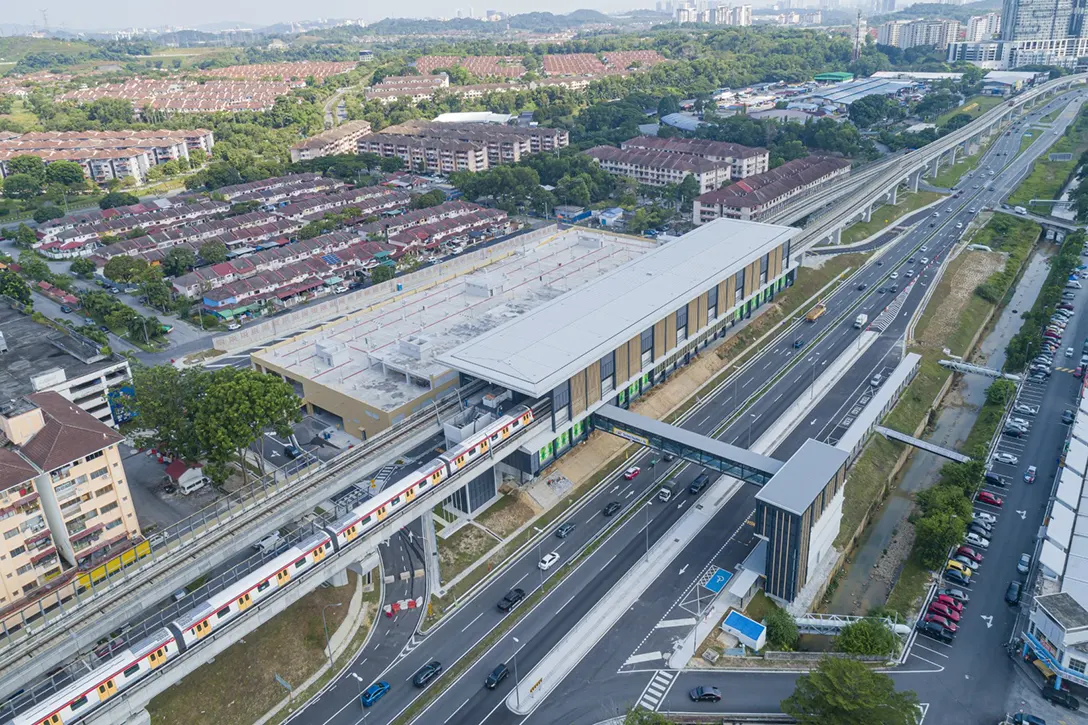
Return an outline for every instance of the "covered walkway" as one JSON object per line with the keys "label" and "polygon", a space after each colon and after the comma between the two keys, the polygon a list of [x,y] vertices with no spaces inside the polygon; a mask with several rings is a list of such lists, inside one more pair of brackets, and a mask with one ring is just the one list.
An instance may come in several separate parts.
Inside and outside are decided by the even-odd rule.
{"label": "covered walkway", "polygon": [[902,433],[882,426],[876,426],[874,429],[889,439],[904,443],[937,455],[957,462],[964,463],[972,459],[969,457],[954,451]]}

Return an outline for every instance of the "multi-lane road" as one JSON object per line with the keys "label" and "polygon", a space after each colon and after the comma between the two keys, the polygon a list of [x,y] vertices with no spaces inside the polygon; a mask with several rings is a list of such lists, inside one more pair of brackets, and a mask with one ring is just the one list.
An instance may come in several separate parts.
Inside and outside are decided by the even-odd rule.
{"label": "multi-lane road", "polygon": [[[997,138],[978,169],[962,181],[963,195],[899,222],[914,228],[888,245],[879,262],[865,266],[827,300],[830,312],[815,323],[796,323],[731,379],[689,412],[682,426],[742,446],[759,437],[858,336],[851,323],[859,311],[876,320],[887,307],[897,308],[883,318],[882,335],[807,416],[811,423],[799,426],[773,454],[784,459],[809,437],[825,438],[833,432],[843,410],[863,394],[873,373],[896,365],[905,329],[945,255],[980,208],[996,205],[1016,184],[1047,144],[1039,141],[1018,157],[1020,133]],[[600,513],[605,502],[616,500],[627,509],[640,501],[670,467],[660,464],[651,472],[648,452],[635,458],[644,473],[630,482],[619,476],[568,518],[577,527],[567,539],[548,538],[518,559],[425,636],[416,635],[392,660],[363,651],[332,685],[295,716],[296,723],[388,723],[420,694],[410,681],[419,668],[435,658],[449,667],[490,633],[505,615],[495,605],[515,585],[531,593],[545,577],[553,576],[612,521]],[[645,654],[643,645],[656,646],[655,626],[677,603],[677,594],[691,589],[693,576],[712,563],[731,571],[754,544],[746,521],[754,509],[755,488],[744,487],[625,615],[622,631],[609,632],[556,691],[527,719],[534,722],[590,723],[639,703],[657,709],[691,709],[685,691],[705,677],[664,669],[664,661],[624,667],[632,655]],[[445,691],[417,720],[426,723],[494,723],[521,720],[502,705],[513,684],[513,676],[493,691],[482,688],[487,672],[503,661],[526,673],[583,617],[589,614],[632,563],[645,553],[647,534],[651,547],[687,510],[672,506],[653,506],[626,521],[585,559],[475,665],[453,683],[443,676],[430,684]],[[720,673],[714,676],[727,695],[719,711],[773,712],[792,689],[792,676]],[[359,684],[386,679],[393,687],[374,707],[362,711],[357,700]],[[543,574],[536,566],[540,551],[560,554],[560,565]],[[739,419],[721,430],[723,422],[768,384],[768,388]],[[1071,106],[1046,133],[1059,134],[1076,114]],[[680,463],[677,483],[685,487],[700,471]],[[1038,118],[1058,106],[1047,104],[1026,118]],[[791,343],[802,336],[807,346],[796,352]],[[878,293],[879,288],[898,284],[898,293]],[[910,287],[904,273],[914,270]],[[937,670],[924,662],[918,669]]]}

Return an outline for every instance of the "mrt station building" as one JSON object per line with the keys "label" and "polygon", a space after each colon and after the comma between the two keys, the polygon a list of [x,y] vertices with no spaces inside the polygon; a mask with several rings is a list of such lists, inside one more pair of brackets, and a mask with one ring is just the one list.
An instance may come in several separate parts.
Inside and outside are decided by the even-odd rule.
{"label": "mrt station building", "polygon": [[442,354],[438,362],[461,373],[461,385],[478,378],[531,400],[550,399],[551,420],[532,435],[506,462],[533,476],[589,434],[589,416],[604,403],[627,409],[631,402],[689,362],[695,354],[743,323],[792,283],[798,262],[791,253],[791,241],[800,231],[795,228],[722,218],[666,243]]}

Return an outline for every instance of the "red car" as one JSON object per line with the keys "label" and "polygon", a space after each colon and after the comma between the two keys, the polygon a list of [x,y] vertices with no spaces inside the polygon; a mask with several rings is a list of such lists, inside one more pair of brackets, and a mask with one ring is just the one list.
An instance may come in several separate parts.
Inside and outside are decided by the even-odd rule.
{"label": "red car", "polygon": [[935,602],[931,602],[927,610],[929,614],[942,616],[951,622],[956,623],[960,622],[960,614],[949,607],[939,602],[933,601]]}
{"label": "red car", "polygon": [[1084,373],[1084,366],[1079,366],[1074,369],[1073,374],[1075,378],[1079,379],[1083,377]]}
{"label": "red car", "polygon": [[963,608],[963,603],[946,594],[941,594],[936,597],[934,601],[943,604],[959,614],[962,614]]}
{"label": "red car", "polygon": [[983,556],[980,554],[970,547],[966,546],[960,546],[956,553],[963,556],[976,563],[981,563]]}
{"label": "red car", "polygon": [[943,616],[931,613],[926,615],[924,619],[925,622],[933,622],[943,627],[947,631],[953,634],[957,632],[958,628],[956,625],[950,622]]}
{"label": "red car", "polygon": [[1000,507],[1003,505],[1003,499],[987,491],[980,491],[976,498],[977,502],[988,504],[993,506]]}
{"label": "red car", "polygon": [[640,468],[636,466],[637,467],[632,467],[626,470],[623,475],[626,480],[632,480],[637,477],[640,473]]}

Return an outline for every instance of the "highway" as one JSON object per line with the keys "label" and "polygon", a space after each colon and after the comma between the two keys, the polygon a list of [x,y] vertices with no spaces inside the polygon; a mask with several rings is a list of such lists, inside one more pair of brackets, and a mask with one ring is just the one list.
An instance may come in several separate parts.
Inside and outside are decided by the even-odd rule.
{"label": "highway", "polygon": [[[797,364],[754,403],[747,415],[718,436],[741,445],[765,431],[808,386],[815,375],[854,341],[853,315],[866,310],[871,320],[893,300],[901,307],[885,333],[816,407],[811,426],[802,426],[775,451],[778,458],[790,454],[805,438],[828,436],[845,405],[855,400],[874,371],[895,365],[903,331],[949,246],[962,234],[955,225],[967,223],[981,206],[996,204],[1013,186],[1045,144],[1034,144],[1023,157],[1012,160],[1021,139],[1018,135],[998,137],[980,167],[1011,165],[989,186],[982,183],[984,170],[964,178],[964,196],[941,203],[938,219],[929,211],[917,212],[898,223],[919,225],[889,246],[879,264],[869,264],[828,299],[829,313],[815,323],[795,323],[738,374],[689,413],[683,427],[706,434],[714,433],[728,416],[791,363]],[[610,632],[560,689],[527,719],[537,722],[592,723],[608,711],[621,711],[638,701],[653,672],[620,673],[636,642],[646,636],[708,562],[705,552],[718,550],[712,561],[731,571],[753,544],[744,524],[753,511],[755,488],[745,487],[674,563],[674,569],[688,572],[654,582],[620,632]],[[575,621],[586,615],[637,557],[646,553],[645,517],[639,513],[610,536],[500,642],[453,684],[442,678],[431,684],[447,690],[417,721],[421,722],[496,723],[518,719],[501,705],[513,682],[506,682],[494,692],[481,688],[487,673],[499,662],[511,662],[516,652],[519,671],[526,672],[550,650]],[[494,605],[515,584],[530,593],[541,585],[537,549],[527,552],[425,637],[417,637],[391,667],[376,667],[362,655],[340,678],[348,682],[388,680],[393,689],[365,715],[367,723],[387,723],[411,703],[417,693],[409,682],[416,669],[435,658],[448,667],[489,633],[504,615]],[[605,502],[614,499],[628,506],[656,487],[648,465],[649,453],[635,459],[645,472],[631,483],[619,477],[569,518],[578,525],[569,539],[545,539],[540,551],[557,551],[566,563],[610,521],[599,513]],[[339,685],[312,701],[293,721],[311,723],[359,723],[365,712]],[[877,293],[895,267],[913,256],[919,261],[903,267],[917,270],[917,283],[899,296]],[[683,514],[684,509],[668,506],[648,510],[650,545]],[[792,342],[799,336],[807,337],[801,360],[796,362]],[[776,711],[779,698],[762,700],[753,711]],[[698,472],[685,465],[678,482],[685,486]],[[1054,126],[1059,130],[1075,115],[1068,110]],[[606,692],[614,708],[603,708],[599,692]],[[1032,113],[1034,118],[1050,112],[1050,104]],[[931,257],[927,267],[920,267],[921,256]],[[723,546],[723,533],[732,533]],[[666,466],[657,466],[660,478]]]}

